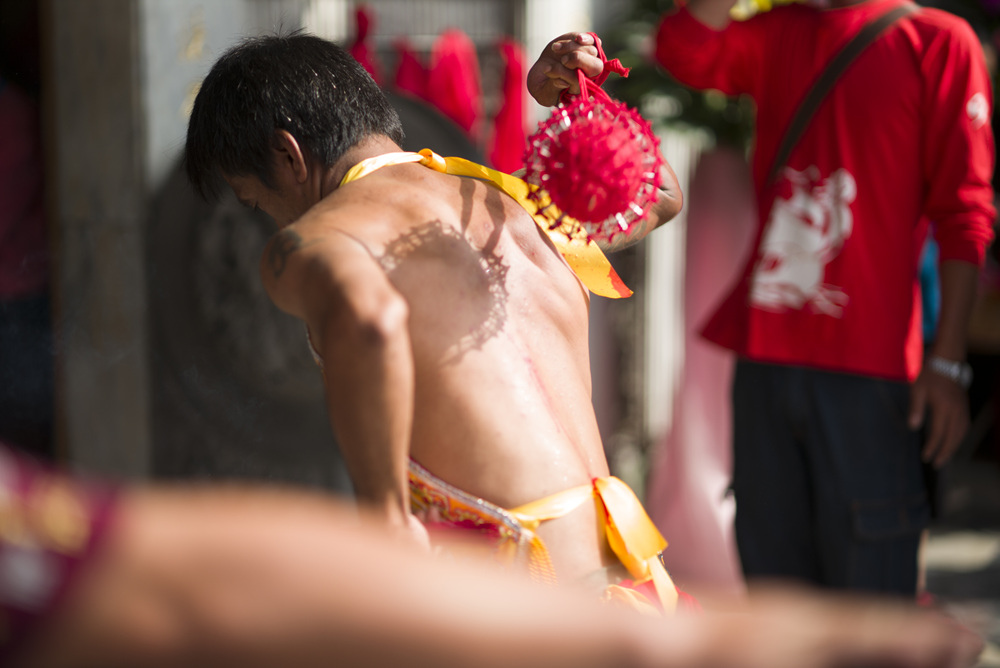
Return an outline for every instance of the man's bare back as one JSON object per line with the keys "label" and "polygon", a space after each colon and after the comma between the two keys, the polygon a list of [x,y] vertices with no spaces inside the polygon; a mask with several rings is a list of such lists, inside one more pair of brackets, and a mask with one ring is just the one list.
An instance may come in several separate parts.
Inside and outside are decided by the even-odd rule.
{"label": "man's bare back", "polygon": [[[343,184],[350,169],[401,151],[402,131],[398,117],[378,87],[350,55],[333,44],[305,34],[248,41],[220,58],[202,84],[189,124],[185,163],[193,185],[204,194],[220,175],[243,204],[268,212],[280,228],[261,258],[261,278],[275,305],[305,322],[313,346],[323,360],[328,411],[359,501],[391,528],[422,543],[428,533],[411,511],[410,462],[415,461],[443,482],[506,509],[581,486],[588,501],[596,495],[609,507],[601,487],[608,470],[592,407],[587,336],[589,294],[530,215],[512,198],[483,181],[446,175],[419,164],[392,164]],[[592,500],[560,519],[547,519],[538,530],[559,580],[569,581],[615,563],[605,543],[605,515]],[[624,243],[634,242],[678,212],[682,202],[674,173],[664,165],[660,196],[650,215],[630,228]],[[648,521],[638,530],[632,521],[641,505],[626,488],[631,534],[647,536],[637,562],[623,545],[631,566],[646,582],[661,538]],[[559,57],[547,48],[552,65],[531,92],[578,81],[574,71],[559,65]],[[524,524],[512,530],[531,544],[532,560],[545,553]],[[264,69],[276,70],[271,80],[257,76]]]}
{"label": "man's bare back", "polygon": [[[297,268],[304,263],[337,261],[348,255],[354,264],[355,280],[367,280],[399,295],[405,303],[414,377],[412,432],[409,455],[443,480],[502,507],[514,507],[609,474],[591,402],[588,342],[588,292],[529,214],[513,199],[483,181],[441,174],[416,163],[386,167],[336,190],[271,242],[261,271],[276,303],[284,306],[309,290],[302,284],[311,273]],[[557,572],[569,579],[601,568],[613,560],[597,530],[596,505],[590,503],[567,517],[543,524],[538,533],[547,543]],[[349,389],[337,402],[345,420],[359,409],[347,405],[364,395]],[[293,235],[300,250],[278,252]],[[323,349],[325,364],[331,373],[340,374]],[[356,482],[365,472],[351,470]],[[293,315],[306,315],[293,307]]]}

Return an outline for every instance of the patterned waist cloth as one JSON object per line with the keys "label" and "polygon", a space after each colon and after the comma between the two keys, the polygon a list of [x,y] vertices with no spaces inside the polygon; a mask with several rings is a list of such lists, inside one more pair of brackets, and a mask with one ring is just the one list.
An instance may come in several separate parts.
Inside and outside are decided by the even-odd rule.
{"label": "patterned waist cloth", "polygon": [[[556,577],[546,546],[536,531],[541,522],[562,517],[589,500],[596,500],[608,543],[620,561],[628,579],[605,587],[603,597],[608,600],[624,602],[639,608],[655,607],[671,613],[677,606],[679,594],[661,561],[660,554],[667,544],[630,488],[616,477],[595,478],[591,484],[575,487],[509,510],[466,492],[436,477],[415,461],[409,460],[409,482],[412,511],[427,523],[475,532],[489,541],[495,558],[504,565],[524,568],[535,581],[554,584]],[[617,569],[611,568],[597,573],[606,579],[613,576]]]}

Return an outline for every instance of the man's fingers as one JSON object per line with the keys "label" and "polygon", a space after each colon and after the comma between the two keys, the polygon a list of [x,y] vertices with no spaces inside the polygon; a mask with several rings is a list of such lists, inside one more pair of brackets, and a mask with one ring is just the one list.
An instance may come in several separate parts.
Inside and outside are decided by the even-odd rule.
{"label": "man's fingers", "polygon": [[922,456],[925,462],[934,462],[942,449],[949,420],[947,415],[940,411],[931,410],[930,413],[925,443],[923,450]]}
{"label": "man's fingers", "polygon": [[940,468],[950,459],[960,446],[969,426],[969,419],[966,395],[960,387],[949,380],[932,375],[926,376],[922,375],[914,384],[911,391],[911,407],[910,426],[913,427],[915,411],[919,410],[924,422],[927,426],[922,454],[923,460]]}
{"label": "man's fingers", "polygon": [[588,76],[597,76],[604,70],[604,64],[597,54],[595,49],[591,49],[591,53],[585,50],[578,50],[572,51],[562,56],[560,61],[563,66],[573,70],[581,70]]}
{"label": "man's fingers", "polygon": [[908,425],[911,430],[918,430],[923,424],[926,410],[927,398],[926,388],[919,381],[911,387],[909,414],[908,417]]}
{"label": "man's fingers", "polygon": [[593,36],[589,33],[577,33],[567,33],[557,38],[552,43],[553,50],[557,52],[572,48],[573,45],[586,46],[594,46],[594,52],[596,55],[596,43]]}
{"label": "man's fingers", "polygon": [[733,628],[722,627],[727,643],[721,643],[712,657],[717,665],[766,666],[770,668],[832,668],[836,666],[906,666],[910,668],[966,668],[972,665],[982,644],[977,635],[966,629],[957,627],[954,622],[941,614],[872,599],[828,597],[806,591],[797,596],[793,590],[761,590],[751,590],[750,604],[743,612],[732,616]]}
{"label": "man's fingers", "polygon": [[603,72],[603,62],[600,58],[592,36],[588,34],[575,34],[570,38],[565,39],[561,38],[551,43],[550,47],[552,52],[558,59],[560,64],[568,70],[582,69],[587,76],[595,76]]}
{"label": "man's fingers", "polygon": [[589,35],[585,35],[587,42],[580,39],[557,39],[550,44],[550,49],[555,56],[563,59],[574,54],[582,54],[596,59],[600,62],[597,49]]}
{"label": "man's fingers", "polygon": [[578,89],[578,76],[575,71],[558,64],[554,64],[545,72],[545,76],[549,79],[551,84],[560,89],[572,88],[575,83]]}
{"label": "man's fingers", "polygon": [[[549,78],[552,85],[560,89],[569,89],[572,94],[579,94],[579,76],[576,69],[572,69],[560,64],[552,66],[544,75]],[[582,67],[584,74],[588,74],[588,70]]]}
{"label": "man's fingers", "polygon": [[536,101],[544,106],[551,106],[557,104],[563,91],[567,90],[574,94],[579,94],[579,70],[589,77],[598,76],[603,70],[603,62],[599,57],[594,37],[586,33],[567,33],[550,42],[536,63],[530,68],[527,78],[528,91]]}
{"label": "man's fingers", "polygon": [[941,446],[934,460],[934,465],[939,468],[943,466],[952,458],[959,448],[967,433],[969,424],[967,417],[960,413],[952,416],[948,422],[948,426]]}

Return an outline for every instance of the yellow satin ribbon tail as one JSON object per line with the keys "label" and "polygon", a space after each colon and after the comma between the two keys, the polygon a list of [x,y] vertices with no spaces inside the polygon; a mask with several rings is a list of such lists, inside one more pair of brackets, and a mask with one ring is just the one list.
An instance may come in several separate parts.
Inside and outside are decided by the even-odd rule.
{"label": "yellow satin ribbon tail", "polygon": [[676,609],[678,598],[677,589],[662,563],[660,553],[667,547],[667,543],[648,516],[632,490],[622,481],[614,476],[595,480],[595,488],[607,514],[606,527],[608,541],[612,549],[629,572],[637,584],[652,581],[664,611],[671,612]]}
{"label": "yellow satin ribbon tail", "polygon": [[508,512],[517,519],[521,526],[531,534],[529,561],[529,571],[534,581],[556,584],[557,580],[548,550],[541,538],[535,533],[542,522],[564,516],[594,496],[590,485],[583,485],[516,507]]}
{"label": "yellow satin ribbon tail", "polygon": [[612,476],[594,480],[592,485],[578,486],[518,507],[509,511],[527,529],[534,532],[543,521],[562,517],[595,496],[601,501],[605,515],[605,530],[609,545],[637,584],[652,582],[661,605],[667,613],[676,610],[678,598],[677,589],[661,561],[660,554],[667,546],[667,542],[656,528],[632,490],[620,479]]}

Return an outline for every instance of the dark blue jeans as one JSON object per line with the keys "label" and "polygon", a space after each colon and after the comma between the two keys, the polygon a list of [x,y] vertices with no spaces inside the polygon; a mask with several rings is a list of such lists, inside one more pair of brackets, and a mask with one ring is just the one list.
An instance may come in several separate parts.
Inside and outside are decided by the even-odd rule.
{"label": "dark blue jeans", "polygon": [[0,439],[40,457],[49,458],[53,457],[53,415],[54,411],[53,344],[49,298],[44,296],[0,302]]}
{"label": "dark blue jeans", "polygon": [[909,395],[908,384],[845,374],[739,360],[733,386],[734,414],[734,492],[736,500],[736,538],[746,578],[790,578],[829,588],[907,595],[915,594],[920,534],[930,520],[920,458],[921,436],[906,425]]}

